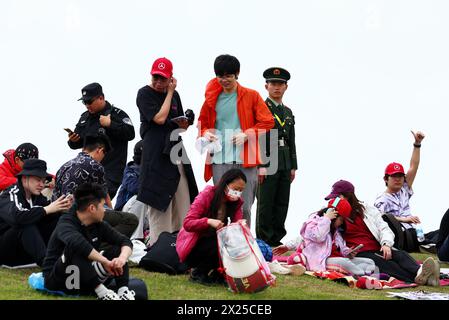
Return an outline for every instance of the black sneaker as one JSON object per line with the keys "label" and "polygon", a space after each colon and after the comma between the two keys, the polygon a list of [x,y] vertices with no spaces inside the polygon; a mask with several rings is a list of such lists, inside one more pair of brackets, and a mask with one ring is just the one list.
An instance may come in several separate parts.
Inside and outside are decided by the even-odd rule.
{"label": "black sneaker", "polygon": [[211,269],[208,273],[208,277],[214,284],[221,285],[226,285],[226,283],[225,279],[221,273],[216,269]]}
{"label": "black sneaker", "polygon": [[419,247],[420,252],[422,253],[426,253],[437,254],[437,252],[436,245],[432,243],[428,243],[430,244],[421,244]]}
{"label": "black sneaker", "polygon": [[203,285],[210,286],[214,285],[215,283],[212,278],[210,278],[206,272],[202,271],[197,268],[192,268],[191,271],[189,280]]}

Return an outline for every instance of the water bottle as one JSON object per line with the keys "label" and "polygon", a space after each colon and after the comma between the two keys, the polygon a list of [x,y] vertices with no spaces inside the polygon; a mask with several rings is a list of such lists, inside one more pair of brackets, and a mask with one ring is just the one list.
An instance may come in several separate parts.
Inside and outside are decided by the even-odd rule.
{"label": "water bottle", "polygon": [[416,232],[418,241],[421,242],[423,242],[425,239],[424,233],[422,228],[421,225],[417,224],[416,223],[415,228]]}

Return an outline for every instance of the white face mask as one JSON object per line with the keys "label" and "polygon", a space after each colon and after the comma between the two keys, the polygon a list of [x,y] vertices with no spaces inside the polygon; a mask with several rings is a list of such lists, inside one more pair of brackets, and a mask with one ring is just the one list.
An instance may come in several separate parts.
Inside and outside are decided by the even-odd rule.
{"label": "white face mask", "polygon": [[240,191],[232,189],[228,186],[228,188],[227,195],[231,197],[235,197],[240,198],[242,194],[242,191]]}

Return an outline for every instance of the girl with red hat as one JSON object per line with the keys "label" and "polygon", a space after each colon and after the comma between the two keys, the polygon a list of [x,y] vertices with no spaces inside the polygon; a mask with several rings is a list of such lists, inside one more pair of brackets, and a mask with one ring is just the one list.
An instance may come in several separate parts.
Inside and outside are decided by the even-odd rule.
{"label": "girl with red hat", "polygon": [[[345,218],[349,217],[352,209],[348,201],[339,197],[330,200],[327,207],[311,215],[307,221],[302,226],[300,233],[303,240],[297,248],[296,252],[288,258],[288,264],[303,264],[309,271],[321,271],[332,270],[348,274],[360,276],[369,275],[373,273],[375,269],[375,264],[371,259],[353,257],[358,253],[358,248],[348,248],[341,234],[345,227]],[[279,253],[275,248],[274,252]]]}

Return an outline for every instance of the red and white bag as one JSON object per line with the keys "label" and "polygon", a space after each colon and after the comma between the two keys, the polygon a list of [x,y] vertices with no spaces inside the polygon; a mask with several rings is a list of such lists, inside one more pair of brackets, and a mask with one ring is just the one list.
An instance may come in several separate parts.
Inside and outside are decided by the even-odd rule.
{"label": "red and white bag", "polygon": [[271,285],[274,285],[276,277],[272,275],[266,262],[258,246],[247,225],[242,221],[238,221],[218,230],[217,234],[220,262],[224,271],[225,277],[229,287],[234,293],[249,293],[261,291]]}

